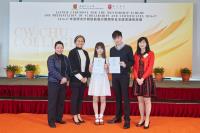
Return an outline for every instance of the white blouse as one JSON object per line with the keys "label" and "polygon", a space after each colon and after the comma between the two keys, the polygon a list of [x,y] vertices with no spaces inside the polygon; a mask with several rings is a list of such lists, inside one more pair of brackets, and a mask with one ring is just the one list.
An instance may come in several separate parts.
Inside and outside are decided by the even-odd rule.
{"label": "white blouse", "polygon": [[[85,72],[86,62],[86,57],[83,50],[78,50],[79,55],[81,60],[81,72]],[[79,73],[74,76],[80,80],[84,77]]]}

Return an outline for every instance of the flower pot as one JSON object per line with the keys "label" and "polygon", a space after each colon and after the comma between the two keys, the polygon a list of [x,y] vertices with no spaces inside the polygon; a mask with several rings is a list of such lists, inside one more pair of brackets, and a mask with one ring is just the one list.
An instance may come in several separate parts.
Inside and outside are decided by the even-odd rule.
{"label": "flower pot", "polygon": [[190,79],[190,74],[187,74],[183,73],[181,74],[182,78],[183,83],[184,82],[188,82]]}
{"label": "flower pot", "polygon": [[155,73],[155,77],[156,81],[162,81],[163,79],[163,74],[161,73]]}
{"label": "flower pot", "polygon": [[34,75],[34,71],[26,71],[26,77],[29,79],[33,79]]}
{"label": "flower pot", "polygon": [[14,78],[15,73],[12,71],[7,71],[6,70],[7,78],[11,79]]}

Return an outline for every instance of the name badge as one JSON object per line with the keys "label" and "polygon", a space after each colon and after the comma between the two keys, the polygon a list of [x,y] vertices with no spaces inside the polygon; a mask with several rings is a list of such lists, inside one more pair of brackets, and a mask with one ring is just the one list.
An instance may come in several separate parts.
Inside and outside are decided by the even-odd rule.
{"label": "name badge", "polygon": [[148,53],[147,52],[146,54],[142,56],[145,58],[148,56]]}

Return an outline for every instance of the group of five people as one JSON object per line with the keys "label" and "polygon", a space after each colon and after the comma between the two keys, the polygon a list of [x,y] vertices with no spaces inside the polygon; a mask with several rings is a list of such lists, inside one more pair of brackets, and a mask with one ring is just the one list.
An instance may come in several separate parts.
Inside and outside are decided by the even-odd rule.
{"label": "group of five people", "polygon": [[[93,58],[102,58],[105,59],[104,72],[102,73],[92,73],[93,63],[94,59],[91,62],[87,51],[83,49],[85,43],[85,39],[83,35],[79,35],[74,38],[75,48],[70,51],[68,57],[63,54],[64,44],[60,41],[56,42],[54,47],[55,49],[55,53],[49,57],[47,62],[48,70],[48,125],[53,128],[57,127],[55,123],[65,124],[65,121],[63,121],[64,103],[66,92],[66,86],[68,81],[70,81],[71,95],[71,113],[73,116],[73,120],[76,125],[80,125],[80,124],[85,122],[80,115],[81,111],[81,106],[84,94],[84,91],[87,85],[88,78],[91,77],[89,85],[88,95],[93,96],[93,106],[95,117],[94,124],[104,124],[104,118],[103,120],[104,113],[106,106],[106,96],[111,96],[110,85],[108,77],[109,67],[109,62],[107,61],[106,52],[105,46],[103,42],[98,42],[95,47],[94,52]],[[120,73],[112,73],[112,88],[114,89],[116,97],[116,110],[115,117],[107,122],[111,124],[118,123],[122,122],[122,101],[124,101],[124,129],[130,128],[130,107],[129,92],[130,70],[133,69],[134,82],[133,86],[134,90],[134,95],[138,97],[139,108],[141,119],[136,125],[138,127],[144,126],[145,130],[149,128],[151,107],[151,97],[155,95],[155,84],[153,80],[152,74],[154,62],[154,53],[150,49],[148,39],[144,37],[139,38],[137,42],[137,49],[134,55],[131,46],[124,44],[122,34],[120,31],[117,30],[113,32],[112,37],[116,45],[110,49],[110,57],[120,57]],[[98,103],[100,99],[101,105],[99,110],[98,108]]]}

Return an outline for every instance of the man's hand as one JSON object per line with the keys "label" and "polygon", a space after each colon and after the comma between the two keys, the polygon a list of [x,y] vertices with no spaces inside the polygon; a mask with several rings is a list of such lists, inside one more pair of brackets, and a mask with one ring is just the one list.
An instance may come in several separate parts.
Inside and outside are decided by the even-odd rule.
{"label": "man's hand", "polygon": [[120,64],[120,66],[124,67],[125,69],[126,67],[126,65],[124,61],[121,61]]}

